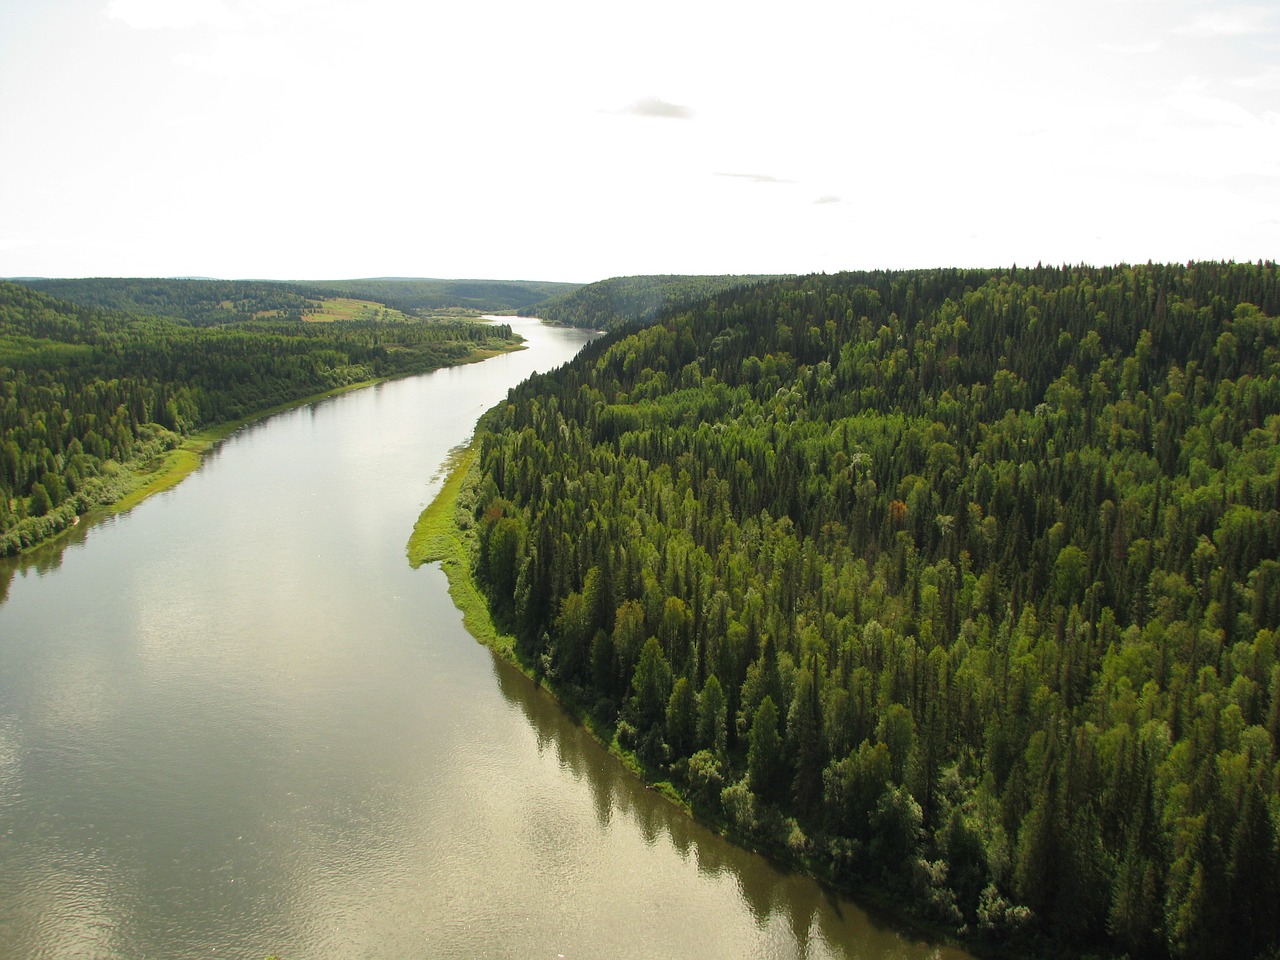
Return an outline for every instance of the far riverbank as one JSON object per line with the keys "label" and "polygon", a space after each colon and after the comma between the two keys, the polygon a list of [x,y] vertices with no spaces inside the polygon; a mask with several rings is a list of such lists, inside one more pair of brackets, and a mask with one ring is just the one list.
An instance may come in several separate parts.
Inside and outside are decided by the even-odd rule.
{"label": "far riverbank", "polygon": [[[541,686],[608,752],[618,758],[649,790],[659,793],[685,814],[739,846],[769,858],[819,882],[857,897],[862,907],[883,914],[892,926],[901,927],[940,943],[957,943],[949,932],[919,916],[910,903],[887,898],[881,889],[871,887],[847,888],[787,850],[763,846],[737,833],[722,818],[709,819],[694,809],[688,798],[660,772],[647,767],[633,752],[619,745],[613,725],[602,721],[591,710],[518,655],[515,638],[494,621],[487,600],[472,576],[475,489],[480,480],[474,438],[469,443],[453,450],[442,471],[445,475],[443,487],[418,517],[405,550],[411,567],[438,562],[447,579],[450,598],[462,613],[464,627],[479,642]],[[998,949],[987,949],[986,955],[999,957],[1007,955]],[[969,951],[984,946],[966,942],[958,945]]]}
{"label": "far riverbank", "polygon": [[[31,519],[43,521],[38,529],[25,531],[24,543],[9,555],[22,556],[53,545],[82,524],[91,524],[111,516],[127,512],[151,496],[173,488],[199,467],[205,455],[219,443],[245,426],[289,410],[315,403],[343,394],[409,376],[415,376],[445,368],[480,362],[502,354],[525,349],[521,341],[505,349],[488,348],[475,350],[456,362],[390,377],[370,378],[261,409],[236,419],[219,423],[185,436],[157,427],[150,441],[142,445],[141,452],[123,463],[111,462],[109,471],[101,477],[89,507],[78,512],[71,501],[44,517]],[[0,542],[0,557],[5,556],[4,543]]]}

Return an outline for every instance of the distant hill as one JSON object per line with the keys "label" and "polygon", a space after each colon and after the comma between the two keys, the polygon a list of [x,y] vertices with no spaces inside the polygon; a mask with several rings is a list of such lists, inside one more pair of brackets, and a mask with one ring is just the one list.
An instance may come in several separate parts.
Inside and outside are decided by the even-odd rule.
{"label": "distant hill", "polygon": [[779,277],[764,275],[648,275],[612,278],[586,285],[538,304],[534,312],[539,318],[555,323],[584,328],[612,330],[630,323],[646,324],[655,320],[664,309],[679,309],[726,290],[755,284]]}
{"label": "distant hill", "polygon": [[196,326],[210,326],[252,319],[265,313],[284,318],[300,318],[313,301],[327,296],[326,292],[309,286],[274,281],[154,278],[88,278],[84,279],[43,279],[24,281],[24,286],[73,304],[127,313],[179,319]]}
{"label": "distant hill", "polygon": [[578,284],[527,281],[410,279],[379,278],[375,279],[318,281],[227,280],[182,278],[92,278],[84,279],[29,279],[23,285],[74,304],[130,313],[175,318],[201,327],[257,319],[266,314],[279,319],[302,318],[317,301],[337,296],[374,301],[410,316],[452,311],[491,313],[516,313],[540,301],[574,291]]}
{"label": "distant hill", "polygon": [[313,281],[305,283],[306,287],[335,292],[345,296],[376,301],[410,314],[459,308],[488,313],[513,313],[522,311],[537,303],[570,294],[579,288],[581,284],[540,281],[467,280],[448,280],[425,278],[369,278],[337,281]]}
{"label": "distant hill", "polygon": [[1280,297],[1277,264],[1259,263],[866,272],[797,278],[739,288],[592,341],[565,367],[526,380],[481,422],[467,520],[475,534],[474,573],[528,668],[595,714],[592,726],[729,833],[783,852],[824,876],[915,904],[920,917],[1006,955],[1275,959],[1280,945]]}

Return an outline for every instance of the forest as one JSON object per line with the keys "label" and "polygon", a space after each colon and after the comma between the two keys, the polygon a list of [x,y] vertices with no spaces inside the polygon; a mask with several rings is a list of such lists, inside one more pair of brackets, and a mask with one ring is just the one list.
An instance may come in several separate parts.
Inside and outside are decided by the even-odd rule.
{"label": "forest", "polygon": [[[429,370],[467,360],[483,349],[511,349],[515,341],[509,325],[450,321],[312,323],[296,319],[246,320],[213,326],[67,303],[18,284],[0,282],[0,556],[17,553],[60,532],[93,506],[118,501],[129,480],[129,465],[146,466],[195,431],[350,384]],[[267,287],[259,299],[245,298],[248,315],[272,309],[280,291]]]}
{"label": "forest", "polygon": [[199,327],[267,318],[300,320],[314,313],[323,300],[337,296],[373,301],[409,317],[425,318],[438,313],[516,313],[538,302],[577,290],[578,284],[476,280],[449,280],[385,278],[361,280],[292,282],[260,280],[174,279],[158,278],[91,278],[83,279],[31,279],[22,282],[30,288],[73,303],[132,313],[174,318]]}
{"label": "forest", "polygon": [[34,279],[22,281],[24,286],[69,303],[132,314],[175,319],[192,326],[210,326],[253,320],[269,315],[283,319],[302,319],[315,302],[331,294],[316,288],[270,281],[229,281],[208,279],[114,278],[91,278],[87,279]]}
{"label": "forest", "polygon": [[531,312],[547,322],[596,330],[613,330],[628,324],[646,324],[656,319],[660,313],[690,305],[725,290],[766,281],[777,278],[763,275],[643,275],[607,279],[552,296],[532,307]]}
{"label": "forest", "polygon": [[1280,287],[1274,262],[870,272],[792,278],[728,289],[594,341],[571,364],[519,386],[482,421],[463,523],[474,535],[474,574],[523,661],[707,820],[844,886],[878,890],[966,942],[1007,952],[1191,958],[1274,957],[1280,947],[1280,656]]}
{"label": "forest", "polygon": [[341,281],[318,281],[312,284],[322,290],[357,298],[378,301],[410,315],[426,315],[437,311],[462,310],[479,313],[530,314],[535,305],[552,298],[569,294],[579,288],[580,284],[541,281],[450,280],[376,278],[372,279]]}

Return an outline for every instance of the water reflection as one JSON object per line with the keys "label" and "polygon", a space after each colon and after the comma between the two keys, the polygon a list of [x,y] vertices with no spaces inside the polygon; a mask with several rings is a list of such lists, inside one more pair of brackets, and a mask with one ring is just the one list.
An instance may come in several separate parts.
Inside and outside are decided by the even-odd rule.
{"label": "water reflection", "polygon": [[10,586],[17,574],[27,575],[31,573],[42,576],[58,570],[62,565],[64,556],[70,548],[82,546],[88,538],[91,529],[96,523],[110,518],[101,513],[96,518],[92,515],[82,518],[81,522],[64,532],[55,541],[44,544],[16,557],[0,558],[0,605],[8,599]]}
{"label": "water reflection", "polygon": [[239,431],[178,489],[0,568],[5,602],[0,608],[0,960],[235,956],[431,958],[595,956],[805,957],[927,956],[923,949],[867,924],[864,915],[805,880],[727,844],[645,789],[527,678],[495,661],[465,633],[438,568],[409,569],[403,541],[424,500],[439,486],[438,466],[470,429],[460,412],[493,405],[537,362],[571,355],[583,338],[558,332],[527,352],[326,402]]}
{"label": "water reflection", "polygon": [[765,930],[774,920],[783,920],[802,956],[826,956],[890,958],[965,957],[964,952],[931,948],[883,917],[878,918],[830,888],[732,844],[695,821],[637,779],[562,708],[547,691],[510,664],[495,656],[492,669],[502,696],[520,712],[530,726],[539,751],[553,754],[557,763],[588,787],[598,826],[607,831],[618,817],[635,825],[649,848],[667,842],[684,863],[692,859],[699,874],[711,879],[730,878],[759,930]]}

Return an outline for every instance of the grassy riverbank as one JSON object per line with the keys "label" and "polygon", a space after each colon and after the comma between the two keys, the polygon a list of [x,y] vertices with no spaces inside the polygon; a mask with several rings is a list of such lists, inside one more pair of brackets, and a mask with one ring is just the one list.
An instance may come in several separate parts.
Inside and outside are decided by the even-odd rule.
{"label": "grassy riverbank", "polygon": [[[690,815],[696,815],[693,806],[671,782],[617,742],[615,725],[601,720],[587,706],[517,654],[515,637],[503,630],[492,618],[488,602],[472,576],[472,555],[475,544],[474,520],[475,490],[479,477],[474,446],[470,444],[453,450],[443,469],[446,479],[439,493],[418,517],[405,550],[412,568],[427,563],[439,563],[448,579],[450,596],[463,615],[463,624],[472,636],[546,688],[559,703],[607,749],[638,777]],[[768,853],[746,838],[735,836],[727,823],[699,817],[703,822],[745,847]],[[803,862],[791,864],[805,869]]]}
{"label": "grassy riverbank", "polygon": [[178,446],[159,457],[136,461],[123,465],[122,473],[125,492],[119,499],[100,508],[106,515],[128,511],[147,498],[177,485],[199,466],[205,454],[217,444],[246,425],[289,410],[347,392],[384,382],[386,378],[362,381],[274,406],[235,420],[226,422],[188,436]]}
{"label": "grassy riverbank", "polygon": [[[220,424],[187,437],[179,446],[157,459],[125,465],[124,472],[130,475],[127,491],[120,499],[101,508],[107,514],[126,512],[147,498],[175,486],[199,466],[205,454],[218,443],[245,426],[268,417],[346,393],[383,383],[396,378],[384,377],[361,381],[260,410],[242,418]],[[505,349],[479,349],[453,366],[480,362],[505,353],[526,349],[522,342]]]}
{"label": "grassy riverbank", "polygon": [[473,502],[475,450],[469,445],[453,450],[444,468],[446,479],[440,492],[422,512],[413,529],[406,550],[411,567],[417,568],[425,563],[440,563],[449,583],[449,594],[463,615],[464,626],[478,640],[512,662],[517,663],[514,646],[514,637],[501,631],[493,620],[486,600],[471,577],[471,551],[474,538],[468,508]]}
{"label": "grassy riverbank", "polygon": [[[940,943],[957,943],[953,932],[925,917],[909,902],[890,894],[882,885],[843,885],[802,851],[764,844],[735,830],[729,822],[696,806],[673,784],[666,773],[648,765],[618,742],[616,725],[602,720],[585,704],[518,654],[515,638],[493,620],[487,600],[472,576],[472,555],[475,548],[475,522],[476,486],[480,480],[473,443],[453,450],[443,469],[446,479],[439,493],[418,517],[405,550],[414,569],[425,563],[439,563],[447,578],[451,598],[462,613],[465,628],[475,639],[543,686],[569,714],[649,788],[661,794],[689,816],[738,845],[858,898],[859,904],[892,926]],[[967,941],[963,948],[993,957],[1013,956],[997,943]],[[1041,956],[1051,953],[1043,943],[1030,953]],[[1017,945],[1024,948],[1030,945],[1024,940]]]}
{"label": "grassy riverbank", "polygon": [[91,514],[125,510],[156,491],[166,489],[191,472],[208,446],[246,421],[344,390],[486,358],[517,347],[511,325],[448,319],[426,320],[350,295],[348,302],[325,323],[300,323],[300,315],[323,298],[266,284],[217,284],[105,280],[74,283],[67,293],[84,293],[87,305],[53,298],[22,284],[0,282],[0,556],[14,556],[51,542]]}
{"label": "grassy riverbank", "polygon": [[[47,515],[26,522],[38,522],[40,527],[22,534],[27,545],[16,551],[18,555],[25,555],[55,543],[83,522],[91,523],[104,517],[127,512],[149,497],[174,487],[198,468],[209,450],[244,426],[271,416],[348,392],[387,382],[398,377],[383,377],[363,380],[256,411],[243,417],[221,423],[184,437],[155,426],[141,444],[139,453],[125,462],[107,461],[100,476],[93,478],[92,506],[79,515],[70,501]],[[525,349],[523,343],[514,343],[507,349],[483,348],[473,350],[468,356],[450,365],[476,363],[504,353]]]}
{"label": "grassy riverbank", "polygon": [[514,665],[531,678],[545,685],[558,701],[604,745],[617,755],[629,768],[687,810],[687,805],[669,785],[655,783],[632,753],[617,748],[613,726],[600,723],[585,707],[522,659],[517,653],[514,636],[504,631],[493,619],[488,602],[472,577],[472,554],[474,547],[474,522],[475,486],[479,478],[474,447],[470,444],[453,450],[443,469],[446,479],[440,492],[422,512],[413,529],[406,550],[410,564],[415,568],[425,563],[439,563],[448,580],[450,596],[463,615],[464,626],[474,638]]}

